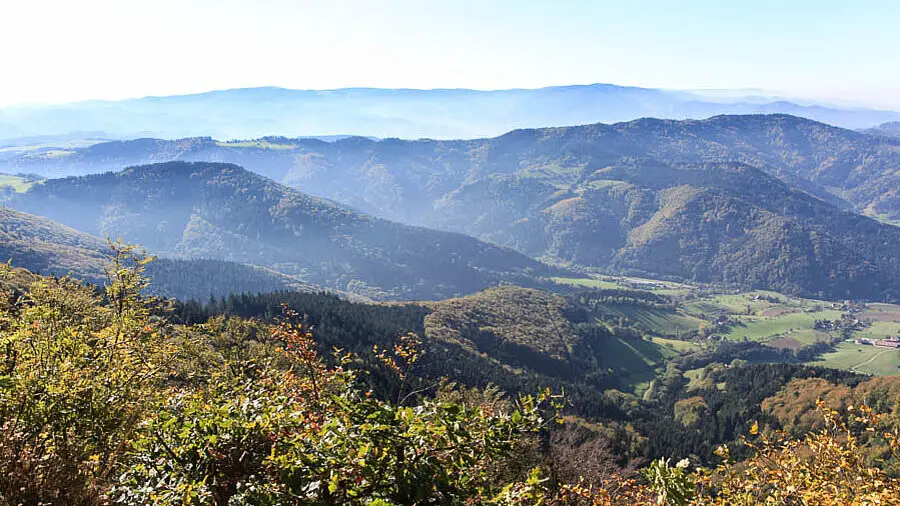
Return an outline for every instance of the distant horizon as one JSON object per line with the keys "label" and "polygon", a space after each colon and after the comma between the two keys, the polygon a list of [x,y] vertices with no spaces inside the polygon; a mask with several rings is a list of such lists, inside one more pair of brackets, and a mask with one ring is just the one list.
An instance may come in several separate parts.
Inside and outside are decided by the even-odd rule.
{"label": "distant horizon", "polygon": [[90,98],[58,102],[23,102],[6,104],[0,101],[0,109],[71,105],[96,102],[118,102],[147,99],[197,96],[206,94],[268,89],[301,92],[332,92],[360,90],[381,91],[429,91],[442,92],[463,91],[480,92],[529,91],[559,88],[571,88],[608,87],[626,89],[633,89],[692,94],[704,99],[730,98],[736,101],[747,98],[760,98],[772,102],[791,102],[799,105],[820,106],[847,110],[862,109],[890,112],[900,112],[900,107],[883,107],[837,97],[826,97],[816,98],[801,96],[794,96],[776,91],[751,87],[733,88],[658,88],[606,82],[593,82],[529,87],[494,88],[448,87],[419,88],[415,87],[382,87],[365,85],[327,88],[296,88],[276,84],[241,87],[231,87],[215,88],[199,91],[168,94],[155,94],[115,98]]}
{"label": "distant horizon", "polygon": [[676,90],[766,90],[781,97],[844,102],[893,110],[900,109],[900,68],[888,64],[900,50],[900,40],[895,35],[900,3],[866,0],[851,3],[825,0],[763,0],[739,3],[699,0],[690,2],[605,0],[574,0],[562,3],[516,0],[438,2],[429,0],[391,0],[376,3],[365,0],[262,0],[255,2],[200,0],[167,0],[124,2],[113,0],[34,0],[4,4],[5,29],[0,32],[0,45],[7,48],[0,85],[0,105],[31,103],[51,104],[186,94],[274,85],[288,89],[324,90],[360,87],[395,89],[533,89],[577,83],[615,83],[642,88]]}

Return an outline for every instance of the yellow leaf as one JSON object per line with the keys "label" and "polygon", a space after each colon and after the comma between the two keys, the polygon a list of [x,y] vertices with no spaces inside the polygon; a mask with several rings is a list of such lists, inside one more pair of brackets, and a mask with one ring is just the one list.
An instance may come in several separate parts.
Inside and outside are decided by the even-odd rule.
{"label": "yellow leaf", "polygon": [[754,422],[751,428],[750,429],[750,433],[753,435],[757,435],[759,431],[759,428],[758,421],[754,421]]}

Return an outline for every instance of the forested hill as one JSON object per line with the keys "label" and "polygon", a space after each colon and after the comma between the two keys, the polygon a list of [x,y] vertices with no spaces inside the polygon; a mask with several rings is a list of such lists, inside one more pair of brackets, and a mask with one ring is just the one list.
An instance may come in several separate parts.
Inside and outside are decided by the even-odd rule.
{"label": "forested hill", "polygon": [[878,126],[862,130],[863,133],[874,135],[882,135],[884,136],[900,138],[900,121],[893,121],[878,125]]}
{"label": "forested hill", "polygon": [[829,298],[855,297],[890,300],[900,296],[900,279],[896,274],[900,259],[900,229],[834,207],[789,186],[753,167],[737,163],[670,166],[638,159],[630,163],[602,168],[585,177],[567,191],[548,184],[524,185],[514,177],[500,177],[469,186],[441,203],[447,215],[460,217],[460,223],[471,223],[469,232],[535,255],[546,256],[567,262],[639,274],[671,276],[705,282],[719,282]]}
{"label": "forested hill", "polygon": [[[108,243],[104,240],[42,217],[20,212],[6,207],[0,207],[0,262],[10,261],[11,265],[46,275],[64,276],[69,275],[94,283],[105,283],[104,265],[111,253]],[[222,297],[234,293],[260,293],[281,290],[315,291],[322,289],[295,278],[265,268],[224,261],[201,259],[188,260],[182,259],[158,258],[147,267],[147,273],[152,279],[146,293],[166,297],[174,297],[184,300],[194,299],[205,300],[211,296]]]}
{"label": "forested hill", "polygon": [[462,235],[406,226],[374,218],[319,198],[313,198],[230,164],[176,162],[128,168],[122,172],[47,181],[13,197],[11,205],[25,211],[45,216],[94,235],[118,237],[143,246],[155,254],[187,258],[221,259],[267,267],[313,283],[374,298],[419,299],[440,298],[473,292],[503,281],[533,283],[532,276],[552,273],[549,268],[517,252],[493,246]]}
{"label": "forested hill", "polygon": [[[667,348],[605,311],[670,306],[666,296],[631,290],[588,292],[572,298],[518,288],[501,288],[465,298],[428,304],[354,304],[329,295],[290,293],[236,296],[201,307],[195,303],[163,307],[141,297],[143,257],[120,253],[103,298],[94,287],[69,279],[43,278],[0,266],[0,364],[0,419],[7,421],[8,437],[0,438],[0,502],[14,504],[437,504],[458,503],[510,505],[783,504],[799,496],[811,504],[896,504],[898,496],[898,376],[867,380],[852,373],[781,364],[749,364],[733,352],[752,351],[751,343],[691,343],[665,340]],[[627,370],[664,372],[640,398],[615,388]],[[840,412],[811,407],[817,397]],[[801,435],[799,440],[775,431],[781,428]],[[338,345],[331,358],[319,353]]]}
{"label": "forested hill", "polygon": [[5,207],[0,206],[0,263],[10,261],[12,265],[47,275],[65,275],[71,272],[88,281],[97,282],[102,278],[103,272],[105,243],[98,238],[65,226],[45,218],[24,213]]}

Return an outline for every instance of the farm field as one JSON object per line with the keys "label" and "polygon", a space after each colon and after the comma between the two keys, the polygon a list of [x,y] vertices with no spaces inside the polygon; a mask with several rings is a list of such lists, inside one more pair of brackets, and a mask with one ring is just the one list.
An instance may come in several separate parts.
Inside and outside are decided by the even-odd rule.
{"label": "farm field", "polygon": [[35,182],[31,182],[22,177],[18,176],[4,174],[0,174],[0,187],[12,187],[15,192],[23,192],[35,184]]}
{"label": "farm field", "polygon": [[598,278],[574,278],[552,277],[551,280],[557,283],[587,288],[606,289],[615,289],[620,288],[616,282],[603,280]]}
{"label": "farm field", "polygon": [[781,314],[774,316],[739,316],[735,317],[740,323],[731,327],[729,332],[723,336],[731,340],[741,340],[745,337],[751,340],[762,341],[779,338],[792,338],[803,344],[809,344],[827,337],[828,333],[816,333],[813,328],[816,319],[826,319],[833,320],[841,318],[841,312],[834,310],[811,312],[796,312]]}
{"label": "farm field", "polygon": [[680,353],[696,351],[703,346],[693,341],[687,341],[654,336],[649,339],[659,345],[670,349]]}
{"label": "farm field", "polygon": [[670,310],[618,304],[605,304],[602,306],[604,314],[627,318],[639,327],[648,332],[665,336],[676,336],[697,330],[705,323],[701,319],[675,311]]}
{"label": "farm field", "polygon": [[[653,292],[672,296],[677,304],[677,310],[671,310],[612,304],[603,305],[603,312],[608,315],[619,315],[630,320],[652,335],[651,341],[673,353],[685,353],[704,346],[697,341],[686,341],[665,338],[691,333],[709,324],[716,316],[727,316],[733,323],[722,336],[727,340],[741,341],[745,338],[774,347],[796,350],[821,341],[828,341],[840,335],[839,330],[827,331],[813,329],[816,320],[840,320],[845,311],[835,308],[836,302],[794,297],[767,291],[721,294],[707,294],[698,298],[691,296],[704,288],[650,280],[639,280],[649,287],[658,286]],[[866,345],[857,345],[848,341],[839,344],[810,364],[874,375],[900,374],[900,351]],[[866,325],[852,334],[854,338],[883,339],[887,337],[900,335],[900,305],[877,303],[871,303],[855,316]],[[592,288],[624,288],[638,280],[634,278],[620,278],[609,276],[597,276],[593,278],[554,278],[557,282]],[[689,381],[698,382],[700,371],[690,371],[685,374]]]}
{"label": "farm field", "polygon": [[667,360],[677,355],[678,352],[650,341],[635,339],[610,339],[604,341],[601,355],[604,359],[604,367],[608,367],[618,371],[626,389],[639,395],[646,389],[657,374],[657,369],[664,366]]}
{"label": "farm field", "polygon": [[900,324],[900,305],[878,303],[868,304],[865,310],[860,313],[860,318],[874,321],[885,322],[891,322]]}
{"label": "farm field", "polygon": [[633,277],[600,275],[593,275],[588,277],[554,277],[549,279],[560,284],[566,284],[588,288],[609,289],[637,289],[670,296],[680,296],[686,294],[697,287],[681,283]]}
{"label": "farm field", "polygon": [[848,370],[861,373],[875,375],[891,375],[900,374],[900,350],[876,347],[868,345],[860,345],[850,342],[844,342],[837,345],[834,352],[830,352],[822,355],[819,360],[809,363],[813,365]]}

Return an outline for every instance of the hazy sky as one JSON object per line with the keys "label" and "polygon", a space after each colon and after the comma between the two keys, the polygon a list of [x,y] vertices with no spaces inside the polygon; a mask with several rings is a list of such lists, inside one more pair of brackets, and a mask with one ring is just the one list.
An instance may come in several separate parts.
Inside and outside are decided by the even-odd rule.
{"label": "hazy sky", "polygon": [[105,99],[198,92],[216,89],[272,85],[293,88],[314,89],[356,86],[425,88],[450,87],[492,89],[603,82],[626,85],[673,88],[755,88],[814,98],[832,97],[900,110],[900,0],[825,0],[660,0],[585,1],[427,0],[328,1],[270,0],[241,1],[223,0],[0,0],[0,104]]}

